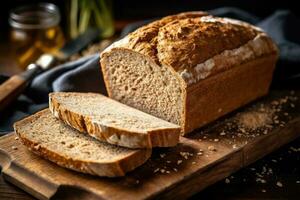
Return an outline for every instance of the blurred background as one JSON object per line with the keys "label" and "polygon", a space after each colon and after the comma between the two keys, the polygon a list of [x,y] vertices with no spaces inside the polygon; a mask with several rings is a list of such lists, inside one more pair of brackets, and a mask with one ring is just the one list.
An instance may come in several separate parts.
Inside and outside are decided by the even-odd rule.
{"label": "blurred background", "polygon": [[[149,1],[123,0],[67,0],[63,1],[59,0],[49,0],[46,2],[55,4],[58,8],[60,14],[60,18],[57,23],[49,27],[44,25],[50,21],[39,21],[42,25],[39,30],[32,30],[16,28],[9,21],[15,8],[27,5],[33,5],[46,1],[26,0],[10,0],[3,4],[0,8],[0,74],[5,75],[11,75],[19,72],[25,69],[28,64],[36,59],[41,53],[49,51],[50,52],[62,46],[65,42],[83,32],[90,26],[94,26],[101,27],[104,31],[101,35],[101,41],[106,38],[111,39],[117,38],[124,27],[130,23],[137,21],[145,20],[185,11],[196,10],[208,10],[226,6],[240,8],[249,12],[260,18],[263,18],[271,14],[276,10],[281,9],[286,9],[291,10],[294,14],[299,16],[296,1],[274,1],[270,4],[260,0],[244,0],[240,1],[232,0],[222,0],[224,1],[214,0],[154,0]],[[109,44],[107,40],[103,44],[96,46],[90,47],[91,51],[84,54],[95,52]],[[73,61],[83,54],[73,56]],[[36,43],[35,47],[34,49],[32,43]],[[24,20],[24,15],[20,17]]]}
{"label": "blurred background", "polygon": [[[277,65],[277,75],[281,75],[286,78],[294,75],[296,81],[290,83],[294,86],[300,86],[300,71],[299,67],[300,59],[300,16],[298,2],[290,0],[273,1],[251,0],[154,0],[147,1],[127,0],[49,0],[45,1],[27,0],[10,0],[0,5],[0,82],[6,80],[10,76],[24,71],[29,63],[34,61],[43,53],[53,53],[68,41],[86,31],[88,27],[96,27],[102,30],[97,39],[81,52],[74,55],[66,61],[75,60],[81,57],[99,52],[120,36],[126,30],[132,30],[142,23],[134,23],[186,11],[210,10],[219,8],[230,7],[238,8],[247,12],[245,17],[249,21],[258,23],[264,21],[260,26],[266,28],[272,32],[280,48],[280,59]],[[267,197],[273,199],[299,199],[299,178],[300,171],[299,166],[300,156],[299,152],[291,154],[290,145],[283,149],[230,177],[231,184],[220,182],[207,189],[193,199],[235,199],[263,199]],[[85,65],[87,61],[76,62],[70,65],[65,65],[56,69],[44,76],[37,77],[29,88],[4,114],[0,113],[0,136],[2,131],[11,130],[13,122],[48,106],[48,93],[54,90],[58,91],[86,91],[101,92],[99,76],[100,77],[98,56],[89,60],[89,65]],[[285,159],[274,167],[274,172],[269,178],[267,194],[262,184],[257,184],[255,173],[252,168],[264,170],[266,165],[272,166],[274,159],[280,157]],[[30,7],[24,10],[24,6],[36,5],[42,2],[52,3],[56,6],[43,6],[38,9]],[[275,179],[284,179],[284,188],[277,188]],[[300,149],[300,139],[292,145]],[[277,78],[279,85],[284,85],[282,80]],[[289,10],[281,12],[277,10]],[[263,20],[268,17],[267,22]]]}

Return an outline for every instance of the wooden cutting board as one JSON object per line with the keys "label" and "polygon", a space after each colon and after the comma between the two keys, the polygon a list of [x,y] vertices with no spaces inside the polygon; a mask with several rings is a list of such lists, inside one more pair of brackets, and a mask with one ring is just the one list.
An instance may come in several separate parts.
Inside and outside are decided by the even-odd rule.
{"label": "wooden cutting board", "polygon": [[[273,91],[269,96],[235,112],[202,129],[194,132],[187,138],[182,138],[178,147],[154,149],[151,159],[142,166],[122,178],[100,178],[71,171],[60,167],[29,152],[19,141],[15,139],[16,135],[12,133],[0,138],[0,163],[3,175],[6,180],[16,185],[39,199],[65,199],[145,199],[158,198],[177,199],[186,198],[212,184],[226,177],[289,142],[300,136],[300,105],[299,100],[300,92],[282,91]],[[241,127],[239,121],[247,117],[251,119],[254,113],[260,116],[272,116],[272,124],[253,130]]]}

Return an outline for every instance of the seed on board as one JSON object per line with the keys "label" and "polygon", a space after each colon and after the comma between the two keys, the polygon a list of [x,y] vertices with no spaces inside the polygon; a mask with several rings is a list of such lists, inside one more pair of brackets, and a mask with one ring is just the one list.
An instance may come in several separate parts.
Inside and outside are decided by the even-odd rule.
{"label": "seed on board", "polygon": [[208,146],[208,150],[211,151],[216,151],[216,148],[213,146]]}
{"label": "seed on board", "polygon": [[293,109],[295,106],[292,102],[290,105]]}
{"label": "seed on board", "polygon": [[226,135],[227,134],[223,131],[219,134],[222,136]]}
{"label": "seed on board", "polygon": [[262,189],[261,192],[265,193],[267,191],[264,189]]}
{"label": "seed on board", "polygon": [[283,187],[283,184],[279,181],[277,181],[276,185],[279,187]]}
{"label": "seed on board", "polygon": [[154,170],[154,173],[158,172],[160,169],[158,168]]}
{"label": "seed on board", "polygon": [[177,166],[178,165],[182,163],[182,160],[178,160],[177,162]]}
{"label": "seed on board", "polygon": [[229,184],[230,183],[230,179],[226,178],[225,181],[226,184]]}
{"label": "seed on board", "polygon": [[159,155],[161,156],[159,157],[163,158],[167,155],[163,153]]}

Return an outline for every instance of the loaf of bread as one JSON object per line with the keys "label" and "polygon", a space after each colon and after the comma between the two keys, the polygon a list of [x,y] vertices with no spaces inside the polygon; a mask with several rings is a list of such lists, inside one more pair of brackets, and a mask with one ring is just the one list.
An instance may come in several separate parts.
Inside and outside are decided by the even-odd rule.
{"label": "loaf of bread", "polygon": [[49,110],[45,109],[14,124],[15,133],[16,131],[23,144],[27,146],[31,151],[61,166],[77,171],[94,175],[111,177],[120,176],[124,176],[126,172],[131,171],[145,162],[151,155],[151,149],[143,149],[135,150],[116,146],[101,142],[93,138],[86,134],[83,134],[66,125],[61,121],[55,118]]}
{"label": "loaf of bread", "polygon": [[92,136],[99,140],[120,146],[132,148],[141,148],[164,147],[174,146],[179,142],[180,130],[180,126],[176,125],[143,112],[123,104],[100,94],[92,93],[57,92],[49,94],[49,108],[55,116],[79,131]]}
{"label": "loaf of bread", "polygon": [[183,135],[212,121],[257,98],[267,94],[272,78],[273,72],[278,55],[278,49],[272,40],[262,30],[247,23],[232,19],[215,17],[203,12],[190,12],[166,17],[142,27],[108,47],[101,55],[101,66],[107,90],[110,97],[128,105],[181,126]]}

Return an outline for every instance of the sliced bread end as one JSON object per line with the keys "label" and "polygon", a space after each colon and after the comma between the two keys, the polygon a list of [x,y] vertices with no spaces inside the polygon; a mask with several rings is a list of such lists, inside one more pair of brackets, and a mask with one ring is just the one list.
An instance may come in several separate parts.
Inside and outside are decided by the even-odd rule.
{"label": "sliced bread end", "polygon": [[[94,137],[100,140],[113,144],[130,148],[141,148],[166,147],[175,146],[179,141],[180,131],[180,126],[170,123],[130,107],[104,96],[100,94],[90,93],[75,93],[57,92],[49,94],[49,107],[54,116],[62,120],[67,124],[80,131],[85,132]],[[103,120],[99,120],[99,116],[111,114],[113,120],[120,120],[116,118],[124,117],[124,126],[116,123],[104,122],[105,116]],[[126,127],[125,120],[128,114],[129,120],[131,116],[133,121],[137,120],[136,124],[132,123],[132,127]],[[103,108],[102,110],[94,111],[86,111],[85,109],[91,109],[90,106],[92,106],[96,109]],[[139,124],[143,125],[141,118],[145,121],[145,127],[140,128],[135,126]],[[79,99],[76,106],[73,101]],[[98,121],[94,119],[97,114]],[[126,113],[122,117],[121,113]]]}
{"label": "sliced bread end", "polygon": [[68,126],[59,120],[52,116],[51,112],[47,108],[14,124],[14,128],[19,137],[24,145],[28,147],[33,152],[61,166],[77,171],[94,175],[112,177],[123,176],[128,172],[143,164],[151,155],[151,150],[149,149],[135,150],[119,147],[101,142],[87,135],[82,134]]}

